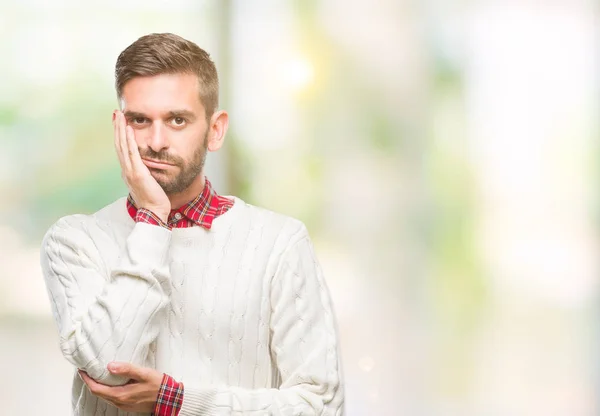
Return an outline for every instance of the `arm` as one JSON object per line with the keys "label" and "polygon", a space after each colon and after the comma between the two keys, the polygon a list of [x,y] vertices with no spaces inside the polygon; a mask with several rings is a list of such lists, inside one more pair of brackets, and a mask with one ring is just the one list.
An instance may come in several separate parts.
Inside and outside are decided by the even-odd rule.
{"label": "arm", "polygon": [[[42,245],[41,262],[48,291],[52,304],[54,316],[59,328],[61,349],[67,359],[99,382],[109,385],[125,384],[128,379],[108,372],[106,367],[109,361],[116,360],[142,364],[146,356],[149,345],[158,335],[157,318],[168,300],[159,284],[168,279],[167,253],[171,235],[165,223],[170,209],[170,201],[141,159],[132,127],[128,125],[122,112],[116,110],[113,114],[114,144],[122,171],[122,176],[139,209],[135,227],[127,239],[118,261],[112,270],[107,270],[95,244],[85,227],[86,223],[80,216],[59,221],[47,234]],[[146,217],[147,222],[158,223],[162,227],[140,223]]]}
{"label": "arm", "polygon": [[143,365],[150,344],[158,336],[158,320],[162,310],[168,301],[160,283],[168,279],[167,253],[171,235],[169,230],[159,226],[137,223],[128,237],[113,270],[108,270],[93,241],[85,230],[85,221],[79,215],[58,221],[47,233],[42,244],[41,261],[45,281],[59,332],[62,353],[72,364],[88,373],[93,379],[108,385],[122,385],[129,379],[108,373],[107,364],[112,361],[126,361]]}
{"label": "arm", "polygon": [[338,340],[335,322],[328,290],[304,226],[296,241],[284,254],[280,266],[271,283],[271,298],[272,312],[270,328],[272,334],[270,345],[273,359],[281,376],[280,388],[249,389],[228,387],[185,385],[181,410],[178,416],[221,415],[261,415],[265,414],[290,415],[341,415],[343,411],[343,388],[340,362],[338,354]]}

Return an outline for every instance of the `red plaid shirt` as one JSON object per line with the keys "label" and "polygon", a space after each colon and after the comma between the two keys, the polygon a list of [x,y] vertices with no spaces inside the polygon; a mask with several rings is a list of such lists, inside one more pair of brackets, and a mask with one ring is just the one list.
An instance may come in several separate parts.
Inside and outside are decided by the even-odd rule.
{"label": "red plaid shirt", "polygon": [[227,198],[217,195],[213,189],[209,180],[205,177],[205,185],[203,191],[193,200],[179,208],[171,211],[169,215],[167,224],[152,212],[144,208],[138,209],[133,199],[130,194],[127,199],[127,208],[130,215],[136,222],[143,222],[164,227],[169,229],[176,228],[185,228],[195,226],[201,226],[207,229],[211,228],[213,220],[226,212],[233,206],[234,202]]}
{"label": "red plaid shirt", "polygon": [[[234,201],[216,194],[209,181],[205,178],[205,185],[203,191],[193,200],[181,207],[170,212],[167,223],[150,211],[143,208],[138,209],[130,194],[127,200],[127,208],[130,216],[137,222],[143,222],[171,229],[198,226],[210,229],[215,218],[225,213],[233,206]],[[183,383],[176,382],[171,376],[164,374],[153,414],[157,416],[177,416],[183,403],[184,391]]]}
{"label": "red plaid shirt", "polygon": [[158,394],[153,415],[158,416],[177,416],[181,408],[183,402],[184,388],[183,383],[179,383],[170,376],[164,373],[163,379]]}

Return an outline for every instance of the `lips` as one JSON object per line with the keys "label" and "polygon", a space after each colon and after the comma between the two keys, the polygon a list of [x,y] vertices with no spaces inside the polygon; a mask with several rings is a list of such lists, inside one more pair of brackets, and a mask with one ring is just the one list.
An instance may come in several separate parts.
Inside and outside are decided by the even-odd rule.
{"label": "lips", "polygon": [[147,167],[152,168],[161,169],[165,169],[174,166],[174,165],[160,161],[158,161],[150,159],[142,158],[143,162]]}

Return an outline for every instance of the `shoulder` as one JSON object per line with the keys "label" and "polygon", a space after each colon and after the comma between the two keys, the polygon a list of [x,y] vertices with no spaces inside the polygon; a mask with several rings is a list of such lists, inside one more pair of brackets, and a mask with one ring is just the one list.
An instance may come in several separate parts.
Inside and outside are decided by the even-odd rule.
{"label": "shoulder", "polygon": [[[92,240],[92,236],[98,233],[99,231],[117,227],[122,223],[126,223],[127,217],[122,213],[127,214],[124,197],[91,214],[73,214],[62,217],[49,227],[42,241],[42,250],[46,249],[51,245],[85,245],[87,241]],[[122,210],[118,209],[122,204]]]}
{"label": "shoulder", "polygon": [[57,237],[55,236],[60,236],[83,232],[87,229],[91,220],[91,215],[79,214],[72,214],[60,218],[49,228],[44,237],[43,241],[47,243],[49,239]]}
{"label": "shoulder", "polygon": [[49,275],[49,270],[54,270],[56,264],[61,264],[66,262],[71,263],[81,256],[84,251],[92,251],[93,245],[87,232],[90,219],[90,215],[76,214],[63,217],[56,221],[47,231],[42,241],[40,249],[40,258],[42,269],[45,275]]}
{"label": "shoulder", "polygon": [[274,234],[280,239],[286,241],[288,246],[298,241],[308,237],[308,231],[304,223],[300,220],[296,218],[248,203],[236,197],[235,202],[239,209],[244,212],[244,218],[248,221],[261,227],[270,234]]}

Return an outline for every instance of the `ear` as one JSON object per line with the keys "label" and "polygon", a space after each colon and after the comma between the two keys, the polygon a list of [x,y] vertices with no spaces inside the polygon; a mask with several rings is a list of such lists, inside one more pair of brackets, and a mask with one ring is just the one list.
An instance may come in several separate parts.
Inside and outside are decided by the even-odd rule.
{"label": "ear", "polygon": [[221,110],[214,113],[211,118],[209,126],[209,130],[207,139],[208,141],[207,147],[209,151],[213,152],[219,150],[223,144],[224,140],[228,127],[228,114],[225,110]]}

